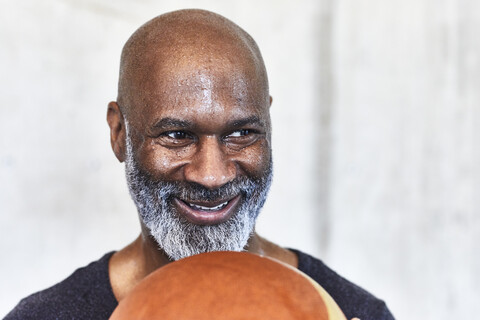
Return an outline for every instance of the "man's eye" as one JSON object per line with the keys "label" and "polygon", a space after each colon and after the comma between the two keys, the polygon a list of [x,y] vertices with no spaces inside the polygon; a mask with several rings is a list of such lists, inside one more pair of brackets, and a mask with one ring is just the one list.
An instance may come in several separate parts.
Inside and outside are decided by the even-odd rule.
{"label": "man's eye", "polygon": [[241,137],[246,136],[252,133],[252,131],[248,129],[240,129],[235,131],[230,134],[229,133],[229,137]]}
{"label": "man's eye", "polygon": [[170,138],[178,140],[181,140],[190,138],[190,136],[188,133],[181,131],[170,131],[163,134],[163,135]]}
{"label": "man's eye", "polygon": [[262,135],[261,133],[254,129],[240,129],[231,132],[231,133],[225,136],[223,141],[232,148],[243,148],[251,145],[257,141]]}
{"label": "man's eye", "polygon": [[184,147],[189,145],[194,142],[195,138],[193,135],[187,132],[183,131],[175,131],[171,130],[173,131],[168,131],[161,133],[157,140],[158,143],[166,147]]}

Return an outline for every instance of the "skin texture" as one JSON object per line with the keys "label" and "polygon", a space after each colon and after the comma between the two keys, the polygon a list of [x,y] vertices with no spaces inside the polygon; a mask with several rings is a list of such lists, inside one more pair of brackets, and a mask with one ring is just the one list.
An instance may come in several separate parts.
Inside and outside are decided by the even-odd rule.
{"label": "skin texture", "polygon": [[[132,142],[133,154],[140,167],[157,180],[170,181],[183,181],[199,184],[211,189],[217,188],[239,176],[259,177],[266,169],[271,159],[271,131],[269,109],[271,102],[265,68],[258,47],[248,34],[230,21],[214,13],[198,10],[183,10],[166,14],[153,19],[138,29],[127,42],[122,52],[118,99],[108,104],[107,119],[110,128],[112,149],[120,162],[125,161],[127,128]],[[140,236],[132,243],[115,254],[110,261],[110,277],[115,296],[120,300],[143,278],[156,269],[170,262],[151,237],[143,223]],[[270,256],[296,267],[298,258],[293,253],[267,241],[255,233],[248,241],[246,249],[250,252]]]}

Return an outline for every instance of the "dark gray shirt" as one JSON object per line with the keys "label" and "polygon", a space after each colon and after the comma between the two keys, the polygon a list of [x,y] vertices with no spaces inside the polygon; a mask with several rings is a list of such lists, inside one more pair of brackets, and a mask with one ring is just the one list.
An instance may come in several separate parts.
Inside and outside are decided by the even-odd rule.
{"label": "dark gray shirt", "polygon": [[[49,288],[22,299],[16,307],[6,316],[4,320],[56,319],[60,320],[77,319],[103,320],[109,318],[118,304],[111,287],[108,270],[108,262],[114,252],[109,252],[99,260],[91,263],[87,266],[76,270],[73,274],[63,281]],[[355,317],[365,320],[387,320],[394,319],[384,302],[376,298],[371,294],[340,276],[319,260],[297,250],[289,249],[297,254],[299,262],[298,269],[307,274],[316,281],[330,294],[340,307],[348,319]]]}

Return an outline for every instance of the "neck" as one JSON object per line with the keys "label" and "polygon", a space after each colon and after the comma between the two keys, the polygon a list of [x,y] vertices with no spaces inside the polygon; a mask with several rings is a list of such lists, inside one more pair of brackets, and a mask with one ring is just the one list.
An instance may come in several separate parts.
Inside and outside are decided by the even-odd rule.
{"label": "neck", "polygon": [[[113,255],[109,263],[109,274],[111,284],[114,294],[118,301],[122,300],[135,285],[148,275],[157,269],[171,262],[171,261],[163,251],[159,249],[157,244],[153,238],[149,236],[148,232],[144,226],[142,226],[142,232],[137,239],[127,246]],[[261,237],[257,233],[253,233],[246,246],[245,250],[251,253],[270,257],[291,265],[296,268],[298,264],[296,255],[292,252],[278,246]]]}

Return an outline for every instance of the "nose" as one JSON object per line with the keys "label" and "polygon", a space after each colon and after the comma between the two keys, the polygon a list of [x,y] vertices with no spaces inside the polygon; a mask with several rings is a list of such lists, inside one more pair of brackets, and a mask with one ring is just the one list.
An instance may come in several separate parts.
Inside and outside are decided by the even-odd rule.
{"label": "nose", "polygon": [[215,189],[233,180],[236,174],[236,167],[234,162],[229,159],[222,149],[221,142],[214,136],[207,136],[200,140],[197,150],[193,156],[191,161],[184,167],[184,175],[186,180],[190,182],[194,182],[210,189]]}

